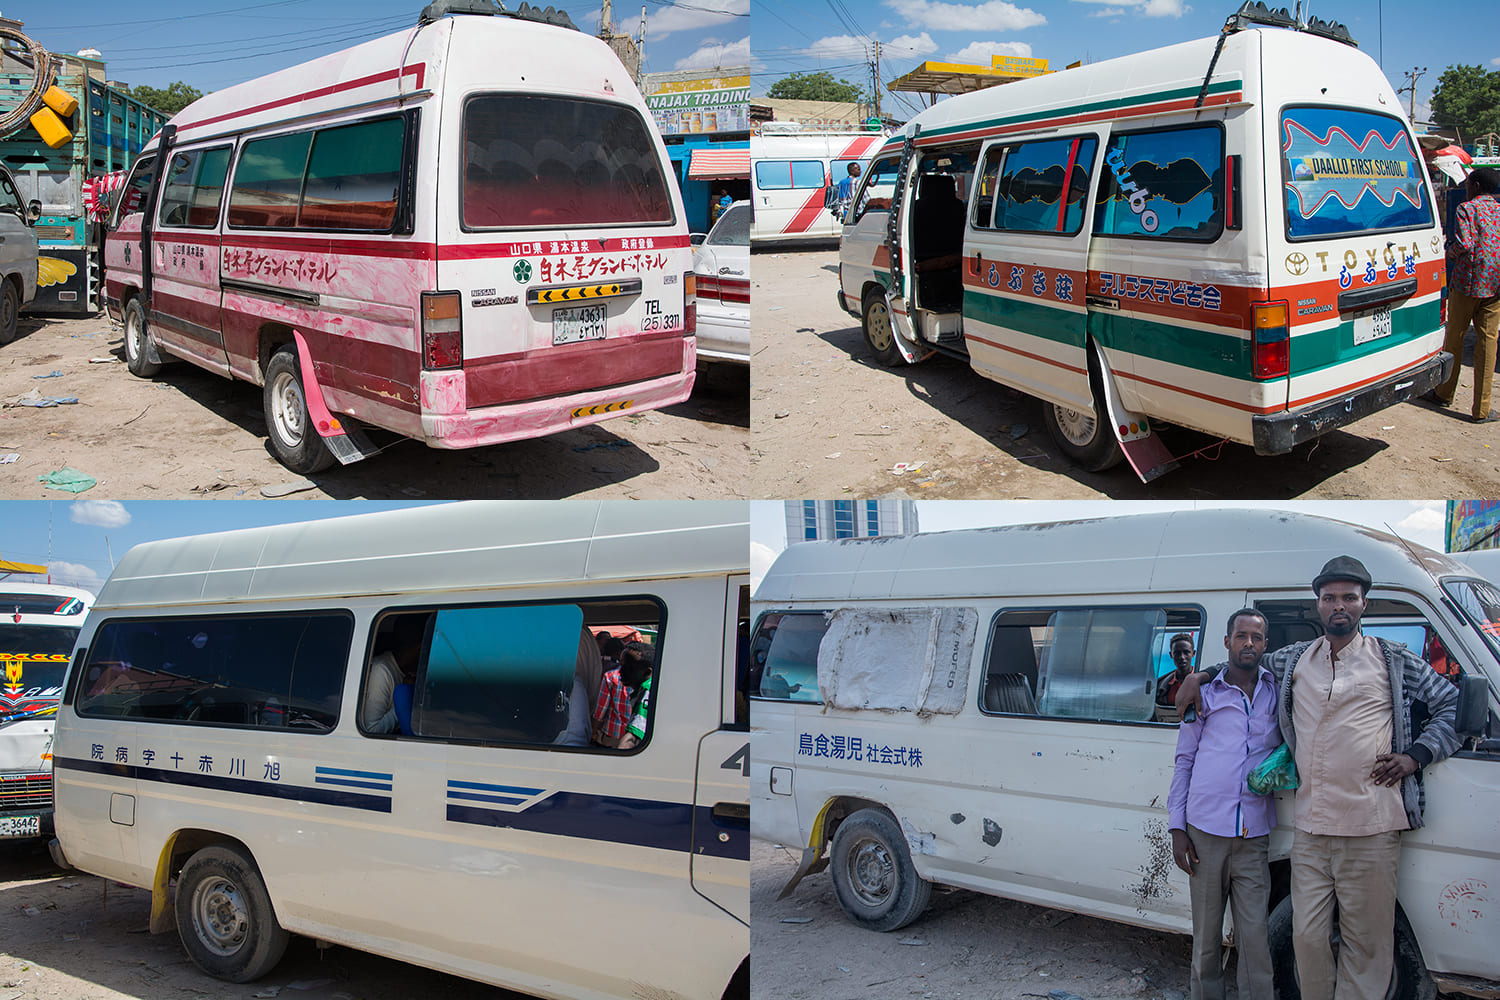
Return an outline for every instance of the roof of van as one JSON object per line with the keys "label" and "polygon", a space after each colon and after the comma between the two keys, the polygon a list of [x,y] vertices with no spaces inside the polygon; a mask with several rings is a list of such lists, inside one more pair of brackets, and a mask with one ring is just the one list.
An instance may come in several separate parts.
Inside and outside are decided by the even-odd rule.
{"label": "roof of van", "polygon": [[1391,534],[1319,516],[1262,509],[1217,509],[1119,516],[1094,519],[791,545],[775,560],[754,595],[758,602],[822,601],[964,597],[978,594],[1034,596],[1279,588],[1310,584],[1326,560],[1347,553],[1363,561],[1377,585],[1413,586],[1432,575],[1476,576],[1473,570],[1429,548],[1407,545]]}
{"label": "roof of van", "polygon": [[748,560],[748,509],[739,502],[471,501],[147,542],[132,548],[118,564],[94,603],[97,609],[452,591],[509,586],[638,579],[746,571]]}

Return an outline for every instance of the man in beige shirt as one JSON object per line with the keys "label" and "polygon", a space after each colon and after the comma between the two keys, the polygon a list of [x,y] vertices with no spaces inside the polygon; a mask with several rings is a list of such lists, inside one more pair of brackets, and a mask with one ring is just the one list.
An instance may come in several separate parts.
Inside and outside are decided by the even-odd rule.
{"label": "man in beige shirt", "polygon": [[[1384,1000],[1392,976],[1396,885],[1401,831],[1421,827],[1424,795],[1418,776],[1420,769],[1451,754],[1460,744],[1453,728],[1458,694],[1454,686],[1403,645],[1363,635],[1359,628],[1372,578],[1358,559],[1341,555],[1329,561],[1312,583],[1326,635],[1274,651],[1261,662],[1280,682],[1278,713],[1282,734],[1292,750],[1301,777],[1294,804],[1295,835],[1290,858],[1294,948],[1302,1000]],[[1179,709],[1198,701],[1198,687],[1207,675],[1197,674],[1185,679],[1177,699]],[[1330,938],[1336,909],[1341,942],[1336,960]],[[1414,733],[1413,707],[1420,704],[1427,721]]]}

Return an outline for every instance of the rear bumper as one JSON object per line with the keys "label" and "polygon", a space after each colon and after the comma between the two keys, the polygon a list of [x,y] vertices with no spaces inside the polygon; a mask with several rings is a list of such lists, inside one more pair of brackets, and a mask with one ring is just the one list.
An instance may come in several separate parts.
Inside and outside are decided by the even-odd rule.
{"label": "rear bumper", "polygon": [[848,304],[848,301],[841,287],[837,292],[837,301],[841,310],[856,318],[862,318],[857,310],[851,309]]}
{"label": "rear bumper", "polygon": [[464,399],[464,373],[460,371],[423,372],[421,387],[422,404],[421,439],[432,448],[455,450],[537,438],[645,410],[655,409],[684,401],[690,396],[695,380],[696,349],[694,337],[682,338],[683,366],[680,372],[629,384],[542,399],[467,409],[453,406]]}
{"label": "rear bumper", "polygon": [[1288,453],[1297,445],[1394,405],[1414,399],[1429,391],[1447,379],[1455,362],[1451,354],[1441,351],[1418,367],[1315,406],[1296,411],[1252,417],[1254,447],[1257,454],[1272,455]]}

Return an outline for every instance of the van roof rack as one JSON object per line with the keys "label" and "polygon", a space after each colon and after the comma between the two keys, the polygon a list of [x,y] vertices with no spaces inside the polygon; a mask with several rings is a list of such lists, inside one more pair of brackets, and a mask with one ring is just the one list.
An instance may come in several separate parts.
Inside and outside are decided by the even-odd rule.
{"label": "van roof rack", "polygon": [[1228,34],[1254,26],[1265,26],[1286,28],[1305,32],[1334,40],[1355,47],[1359,46],[1343,24],[1314,17],[1302,22],[1286,8],[1272,9],[1259,0],[1246,0],[1238,11],[1226,20],[1222,34]]}
{"label": "van roof rack", "polygon": [[549,6],[544,9],[523,1],[515,11],[507,10],[501,0],[434,0],[421,10],[418,21],[419,26],[431,23],[448,15],[466,14],[471,15],[502,16],[548,24],[578,31],[566,11]]}

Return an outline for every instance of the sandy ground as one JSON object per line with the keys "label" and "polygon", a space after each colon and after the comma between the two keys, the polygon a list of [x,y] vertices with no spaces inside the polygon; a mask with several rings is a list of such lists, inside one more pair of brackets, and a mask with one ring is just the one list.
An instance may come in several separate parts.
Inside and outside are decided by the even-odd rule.
{"label": "sandy ground", "polygon": [[[1145,499],[1413,498],[1491,496],[1500,490],[1500,425],[1474,425],[1467,420],[1473,377],[1467,356],[1455,407],[1446,411],[1412,403],[1392,407],[1277,457],[1256,456],[1250,447],[1227,444],[1144,486],[1126,464],[1097,475],[1079,470],[1060,454],[1045,428],[1040,402],[981,377],[959,361],[938,357],[919,365],[887,370],[874,360],[856,320],[837,307],[838,257],[836,249],[759,252],[752,259],[754,313],[752,407],[755,497],[900,496],[919,498],[1094,498]],[[1170,427],[1161,436],[1173,454],[1182,455],[1213,443],[1203,435]],[[918,473],[892,474],[897,463],[922,463]]]}
{"label": "sandy ground", "polygon": [[[260,387],[226,379],[185,363],[167,365],[155,379],[136,379],[123,364],[120,330],[102,314],[85,320],[22,316],[16,341],[0,347],[0,457],[13,452],[20,458],[0,467],[0,498],[65,499],[69,495],[40,485],[37,477],[68,466],[100,480],[84,497],[179,499],[261,497],[263,488],[307,482],[278,463],[267,450]],[[393,442],[387,450],[365,461],[315,474],[295,498],[369,499],[434,498],[739,498],[747,495],[750,472],[748,374],[743,366],[712,365],[701,369],[692,399],[671,408],[627,416],[545,438],[465,451],[440,451],[388,434],[376,443]],[[33,390],[45,397],[78,397],[78,404],[41,408],[10,405]]]}
{"label": "sandy ground", "polygon": [[176,998],[219,1000],[278,997],[282,1000],[408,1000],[419,997],[441,997],[445,1000],[524,1000],[523,995],[341,947],[319,950],[310,939],[294,938],[282,963],[257,983],[238,985],[218,981],[201,972],[182,948],[176,934],[149,935],[149,893],[85,875],[63,872],[52,865],[43,841],[3,841],[0,850],[0,1000],[170,1000]]}

